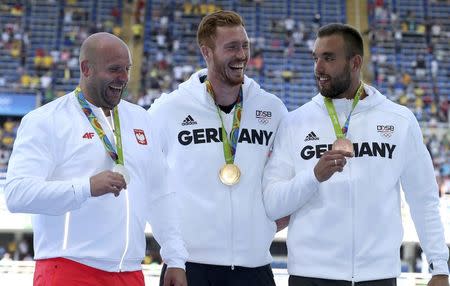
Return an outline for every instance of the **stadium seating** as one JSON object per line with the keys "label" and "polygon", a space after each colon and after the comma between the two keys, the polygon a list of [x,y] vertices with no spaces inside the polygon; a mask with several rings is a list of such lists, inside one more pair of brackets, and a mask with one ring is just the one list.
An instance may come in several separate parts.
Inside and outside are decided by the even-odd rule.
{"label": "stadium seating", "polygon": [[[311,49],[317,28],[321,25],[332,22],[347,22],[347,0],[205,0],[201,1],[163,0],[146,0],[145,4],[143,48],[143,54],[133,55],[135,61],[142,61],[141,94],[151,93],[155,96],[172,90],[194,71],[205,65],[196,45],[196,28],[202,16],[218,9],[233,9],[243,16],[251,42],[253,60],[249,64],[247,74],[284,101],[290,111],[308,101],[317,92],[311,56]],[[448,1],[430,0],[368,0],[369,24],[370,30],[361,32],[368,35],[372,61],[367,63],[373,75],[373,84],[389,97],[410,107],[424,126],[425,141],[433,156],[439,183],[450,180],[450,152],[448,128],[448,102],[450,98],[450,61],[449,57],[450,5]],[[123,11],[126,5],[135,5],[139,0],[130,1],[112,0],[68,0],[64,1],[48,0],[2,0],[0,4],[0,32],[12,30],[10,37],[0,38],[0,97],[5,93],[11,94],[36,93],[40,94],[44,103],[75,88],[79,79],[78,57],[80,45],[87,35],[99,31],[111,31],[119,24],[123,30],[131,23],[122,22],[121,14],[114,16],[113,10]],[[36,58],[39,53],[53,56],[50,68],[36,68]],[[51,85],[47,88],[40,85],[39,76],[47,73],[51,75]],[[0,141],[7,137],[3,124],[10,120],[0,114]],[[12,149],[11,141],[7,138],[8,144],[0,145],[0,159]],[[32,78],[24,78],[25,82],[32,82],[24,86],[21,81],[24,73]],[[0,182],[6,166],[0,164]],[[407,74],[410,78],[403,85],[403,76]],[[425,71],[416,71],[423,66]],[[20,118],[13,119],[16,125]],[[432,134],[439,134],[437,140]],[[432,123],[423,123],[432,119]]]}

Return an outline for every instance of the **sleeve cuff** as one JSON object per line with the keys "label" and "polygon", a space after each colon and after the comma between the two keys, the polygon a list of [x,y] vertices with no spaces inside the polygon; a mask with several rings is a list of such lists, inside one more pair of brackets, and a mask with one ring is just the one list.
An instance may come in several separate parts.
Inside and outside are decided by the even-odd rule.
{"label": "sleeve cuff", "polygon": [[432,275],[449,275],[449,268],[447,262],[448,261],[442,260],[436,260],[438,261],[434,261],[430,264],[430,268]]}
{"label": "sleeve cuff", "polygon": [[312,168],[309,173],[310,179],[311,188],[312,187],[318,188],[320,184],[320,183],[316,177],[316,176],[314,172],[314,168]]}
{"label": "sleeve cuff", "polygon": [[173,258],[164,262],[166,262],[168,268],[180,268],[184,270],[185,270],[185,260],[181,258]]}
{"label": "sleeve cuff", "polygon": [[317,179],[314,173],[314,169],[310,169],[312,170],[308,171],[302,175],[298,176],[296,176],[295,181],[296,179],[295,187],[298,191],[298,189],[302,190],[306,190],[308,194],[314,193],[314,192],[318,190],[320,182]]}
{"label": "sleeve cuff", "polygon": [[72,181],[72,187],[74,191],[75,195],[75,198],[78,204],[80,204],[84,202],[87,198],[91,197],[90,186],[90,182],[89,178],[78,181]]}

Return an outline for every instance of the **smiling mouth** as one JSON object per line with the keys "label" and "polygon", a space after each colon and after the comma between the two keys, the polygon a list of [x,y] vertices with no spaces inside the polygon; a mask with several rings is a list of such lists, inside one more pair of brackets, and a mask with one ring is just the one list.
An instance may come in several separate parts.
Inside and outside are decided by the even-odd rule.
{"label": "smiling mouth", "polygon": [[331,80],[332,79],[328,76],[316,76],[316,79],[319,84],[319,85],[323,85],[329,83]]}
{"label": "smiling mouth", "polygon": [[229,65],[229,68],[235,71],[241,71],[243,70],[245,66],[244,63],[239,63],[241,64],[235,64]]}
{"label": "smiling mouth", "polygon": [[115,86],[111,85],[107,87],[114,92],[121,92],[123,90],[123,86]]}

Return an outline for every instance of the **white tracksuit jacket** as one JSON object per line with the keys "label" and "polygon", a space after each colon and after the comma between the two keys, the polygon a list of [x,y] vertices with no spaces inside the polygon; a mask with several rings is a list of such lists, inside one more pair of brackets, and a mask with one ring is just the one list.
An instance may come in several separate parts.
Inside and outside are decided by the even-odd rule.
{"label": "white tracksuit jacket", "polygon": [[[218,176],[219,170],[225,163],[220,131],[221,123],[214,101],[206,90],[205,84],[200,82],[200,76],[206,74],[206,69],[193,74],[189,80],[181,84],[178,89],[169,94],[165,94],[149,108],[153,129],[157,129],[163,145],[169,168],[168,179],[169,188],[177,192],[181,213],[181,229],[189,254],[188,261],[207,264],[252,267],[262,266],[271,262],[269,249],[276,230],[276,225],[265,213],[262,196],[261,176],[280,120],[288,111],[277,97],[262,90],[256,82],[246,76],[243,85],[243,109],[240,128],[240,133],[235,160],[241,171],[241,180],[236,186],[227,186],[221,183]],[[225,127],[229,135],[234,113],[234,109],[228,114],[222,112]]]}
{"label": "white tracksuit jacket", "polygon": [[[424,144],[419,126],[413,114],[407,108],[392,102],[372,87],[365,85],[367,97],[359,102],[351,117],[347,138],[354,143],[355,157],[348,159],[342,173],[336,173],[327,181],[319,183],[312,172],[322,153],[329,149],[336,138],[330,118],[321,95],[317,95],[308,103],[289,114],[280,124],[272,155],[264,172],[264,201],[268,214],[273,220],[291,214],[288,232],[288,271],[291,275],[351,281],[363,281],[397,277],[400,273],[400,260],[399,251],[403,235],[400,204],[400,184],[403,188],[423,248],[434,269],[432,274],[447,274],[448,249],[445,243],[443,228],[438,211],[439,202],[437,185],[430,156]],[[352,101],[344,99],[333,100],[342,127],[351,109]]]}
{"label": "white tracksuit jacket", "polygon": [[[6,203],[10,211],[36,214],[32,217],[34,236],[35,259],[63,257],[106,271],[133,271],[141,269],[141,262],[145,254],[146,244],[144,230],[147,219],[151,223],[154,235],[162,246],[161,253],[166,262],[174,267],[183,267],[187,253],[180,235],[176,216],[172,213],[175,195],[168,190],[163,174],[166,166],[156,140],[149,128],[149,117],[147,112],[138,106],[122,100],[119,105],[119,114],[125,165],[131,177],[129,185],[117,198],[112,194],[95,197],[90,196],[90,177],[105,170],[112,170],[114,162],[106,152],[101,141],[81,109],[76,97],[72,92],[27,114],[22,120],[9,163],[5,188]],[[91,106],[104,130],[114,142],[111,132],[99,108]]]}

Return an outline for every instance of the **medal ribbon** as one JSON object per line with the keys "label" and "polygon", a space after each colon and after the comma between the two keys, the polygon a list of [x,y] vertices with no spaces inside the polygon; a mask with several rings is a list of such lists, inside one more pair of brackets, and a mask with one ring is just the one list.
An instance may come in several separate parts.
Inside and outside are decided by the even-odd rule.
{"label": "medal ribbon", "polygon": [[352,108],[348,116],[344,125],[345,126],[341,128],[339,121],[333,102],[331,98],[325,97],[324,98],[324,102],[331,120],[334,128],[337,139],[340,139],[345,138],[347,133],[350,120],[352,113],[354,110],[359,101],[363,91],[363,83],[361,82],[352,103]]}
{"label": "medal ribbon", "polygon": [[[233,164],[235,156],[239,135],[241,115],[242,115],[243,101],[243,96],[242,85],[239,91],[238,100],[236,103],[233,117],[233,121],[232,128],[230,134],[230,140],[228,139],[228,135],[224,126],[223,119],[219,107],[216,103],[217,112],[221,121],[222,128],[221,133],[222,131],[222,138],[223,148],[225,160],[227,164]],[[205,81],[207,91],[214,100],[215,96],[212,86],[209,80]]]}
{"label": "medal ribbon", "polygon": [[123,151],[122,144],[120,127],[120,123],[118,111],[118,107],[116,105],[112,112],[114,128],[113,129],[113,133],[115,137],[117,152],[116,151],[108,138],[105,133],[97,118],[90,107],[83,94],[79,85],[75,90],[75,94],[81,107],[83,112],[98,135],[101,140],[103,144],[105,149],[110,156],[116,164],[124,165]]}

